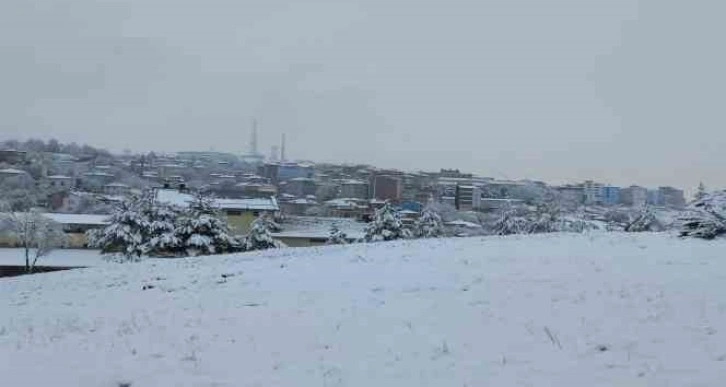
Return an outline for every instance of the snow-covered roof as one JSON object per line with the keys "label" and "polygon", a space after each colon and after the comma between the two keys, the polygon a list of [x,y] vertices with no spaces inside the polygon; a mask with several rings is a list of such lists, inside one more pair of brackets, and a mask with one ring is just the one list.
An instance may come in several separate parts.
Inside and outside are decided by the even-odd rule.
{"label": "snow-covered roof", "polygon": [[353,238],[358,239],[364,237],[366,224],[353,219],[345,218],[318,217],[304,216],[292,216],[287,218],[284,222],[280,224],[282,228],[281,232],[273,233],[273,236],[280,237],[294,237],[327,238],[329,235],[331,226],[336,224],[337,228],[347,234],[349,238]]}
{"label": "snow-covered roof", "polygon": [[56,180],[63,180],[72,179],[72,177],[63,175],[50,175],[52,176],[48,176],[47,179]]}
{"label": "snow-covered roof", "polygon": [[109,187],[125,188],[129,188],[129,186],[125,184],[121,183],[110,183],[104,186]]}
{"label": "snow-covered roof", "polygon": [[459,226],[469,228],[482,228],[482,226],[478,224],[461,220],[457,220],[453,221],[447,222],[444,224],[451,226]]}
{"label": "snow-covered roof", "polygon": [[335,199],[324,202],[327,206],[336,207],[353,207],[360,206],[364,201],[360,199],[350,198],[339,198]]}
{"label": "snow-covered roof", "polygon": [[22,170],[10,168],[5,168],[7,169],[0,169],[0,174],[15,174],[17,175],[26,174],[28,173]]}
{"label": "snow-covered roof", "polygon": [[348,180],[344,180],[340,183],[343,185],[367,185],[367,183],[363,181],[359,180],[351,179],[346,179]]}
{"label": "snow-covered roof", "polygon": [[297,204],[306,205],[308,205],[306,204],[313,205],[318,203],[316,201],[305,198],[300,198],[298,199],[291,200],[287,203]]}
{"label": "snow-covered roof", "polygon": [[68,225],[104,225],[108,224],[108,215],[86,214],[74,214],[52,213],[42,213],[43,216],[56,222],[61,224]]}
{"label": "snow-covered roof", "polygon": [[[274,197],[268,198],[258,198],[232,199],[220,198],[214,199],[214,203],[221,209],[228,210],[249,210],[272,211],[279,211],[279,205]],[[193,196],[189,194],[180,192],[176,190],[164,189],[156,190],[156,199],[161,202],[167,203],[175,206],[184,207],[194,200]]]}
{"label": "snow-covered roof", "polygon": [[93,176],[106,177],[112,177],[115,175],[103,172],[88,172],[83,174],[86,176],[92,177]]}

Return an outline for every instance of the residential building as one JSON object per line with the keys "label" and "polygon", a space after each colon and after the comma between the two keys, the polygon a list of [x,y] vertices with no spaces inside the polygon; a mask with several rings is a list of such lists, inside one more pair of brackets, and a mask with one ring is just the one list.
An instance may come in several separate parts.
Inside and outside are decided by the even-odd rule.
{"label": "residential building", "polygon": [[125,196],[129,194],[131,190],[131,187],[125,184],[121,183],[110,183],[103,186],[103,193],[107,195],[114,196]]}
{"label": "residential building", "polygon": [[686,203],[684,191],[673,187],[669,187],[659,187],[658,189],[659,195],[662,201],[662,205],[667,207],[676,208],[680,208],[685,207]]}
{"label": "residential building", "polygon": [[459,185],[456,187],[455,200],[455,205],[456,209],[465,211],[470,210],[479,209],[481,206],[481,200],[482,192],[480,187],[471,185]]}
{"label": "residential building", "polygon": [[[263,214],[267,214],[274,217],[279,216],[280,209],[277,200],[273,197],[267,198],[249,198],[245,199],[217,198],[214,199],[214,205],[220,209],[227,217],[228,222],[233,231],[237,234],[244,234],[249,231],[251,223],[258,217]],[[192,195],[178,190],[168,189],[155,189],[155,200],[179,207],[186,207],[195,199]]]}
{"label": "residential building", "polygon": [[302,177],[297,177],[284,182],[280,183],[280,188],[282,192],[293,195],[299,198],[303,198],[309,195],[316,195],[317,186],[316,182],[312,178]]}
{"label": "residential building", "polygon": [[620,198],[621,187],[611,186],[602,186],[602,203],[606,205],[616,205],[620,204],[621,199]]}
{"label": "residential building", "polygon": [[584,198],[584,203],[587,205],[598,205],[604,203],[603,192],[603,185],[593,181],[589,180],[584,182],[583,186]]}
{"label": "residential building", "polygon": [[402,182],[399,176],[389,175],[374,175],[372,178],[372,196],[374,199],[385,200],[396,202],[400,201],[402,196]]}
{"label": "residential building", "polygon": [[350,180],[345,180],[341,183],[339,196],[342,198],[368,199],[369,195],[369,185],[365,182],[360,180],[348,179]]}
{"label": "residential building", "polygon": [[312,178],[314,175],[314,170],[313,166],[309,164],[293,163],[280,163],[278,168],[277,175],[278,181],[285,181],[297,178]]}
{"label": "residential building", "polygon": [[648,190],[643,187],[633,185],[629,187],[621,189],[620,194],[622,204],[633,207],[641,207],[648,203]]}
{"label": "residential building", "polygon": [[63,175],[51,175],[46,178],[49,187],[53,190],[67,190],[73,188],[73,183],[74,179],[72,177]]}

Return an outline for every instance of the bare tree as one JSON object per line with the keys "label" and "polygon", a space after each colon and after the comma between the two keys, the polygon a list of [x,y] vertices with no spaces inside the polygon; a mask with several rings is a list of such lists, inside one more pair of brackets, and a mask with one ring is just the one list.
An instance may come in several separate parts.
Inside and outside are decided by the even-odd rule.
{"label": "bare tree", "polygon": [[46,256],[56,248],[64,246],[67,240],[61,226],[57,223],[45,217],[37,211],[30,211],[26,212],[19,212],[6,214],[0,225],[0,231],[8,234],[19,243],[24,252],[26,272],[32,273],[37,263],[40,258]]}

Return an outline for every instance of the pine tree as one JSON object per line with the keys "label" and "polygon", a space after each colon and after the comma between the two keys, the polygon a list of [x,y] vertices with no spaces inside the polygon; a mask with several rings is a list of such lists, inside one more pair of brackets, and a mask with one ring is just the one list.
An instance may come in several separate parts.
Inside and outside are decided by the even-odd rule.
{"label": "pine tree", "polygon": [[173,256],[182,254],[181,248],[181,241],[176,232],[176,224],[179,218],[179,211],[173,207],[165,203],[159,203],[154,200],[153,194],[147,194],[144,203],[144,213],[148,222],[148,230],[146,234],[146,241],[144,247],[145,253],[151,256]]}
{"label": "pine tree", "polygon": [[180,217],[175,229],[175,233],[181,248],[185,254],[193,256],[227,253],[239,250],[239,245],[237,241],[231,234],[227,223],[213,203],[213,199],[198,193]]}
{"label": "pine tree", "polygon": [[387,201],[382,208],[376,211],[374,219],[366,228],[366,233],[364,239],[367,242],[388,241],[412,237],[410,231],[405,228],[400,218],[400,214]]}
{"label": "pine tree", "polygon": [[259,217],[252,223],[250,231],[246,238],[245,237],[243,247],[244,251],[248,251],[261,250],[281,247],[281,243],[274,240],[270,231],[272,225],[271,220],[265,215]]}
{"label": "pine tree", "polygon": [[702,198],[692,203],[687,212],[680,220],[681,224],[680,236],[685,237],[693,237],[705,239],[713,239],[719,236],[726,234],[726,191],[720,191],[707,194]]}
{"label": "pine tree", "polygon": [[444,236],[445,231],[441,217],[435,212],[429,209],[425,209],[420,217],[416,222],[414,226],[414,235],[419,238],[436,238]]}
{"label": "pine tree", "polygon": [[348,238],[346,233],[342,231],[338,228],[337,224],[333,224],[330,229],[330,233],[328,238],[326,242],[327,245],[333,245],[348,244]]}
{"label": "pine tree", "polygon": [[149,227],[149,222],[143,212],[143,200],[136,196],[130,196],[120,203],[114,210],[109,219],[109,223],[105,228],[98,230],[93,230],[88,234],[90,247],[100,248],[102,254],[115,255],[124,260],[130,261],[139,260],[146,250],[145,241],[146,243]]}

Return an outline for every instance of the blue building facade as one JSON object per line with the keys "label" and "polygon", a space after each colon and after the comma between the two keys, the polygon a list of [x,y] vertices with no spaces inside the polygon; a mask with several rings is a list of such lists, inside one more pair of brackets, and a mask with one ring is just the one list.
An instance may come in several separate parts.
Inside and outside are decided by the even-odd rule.
{"label": "blue building facade", "polygon": [[603,204],[608,205],[615,205],[620,204],[621,200],[620,193],[621,190],[620,187],[610,186],[602,186],[602,198]]}

